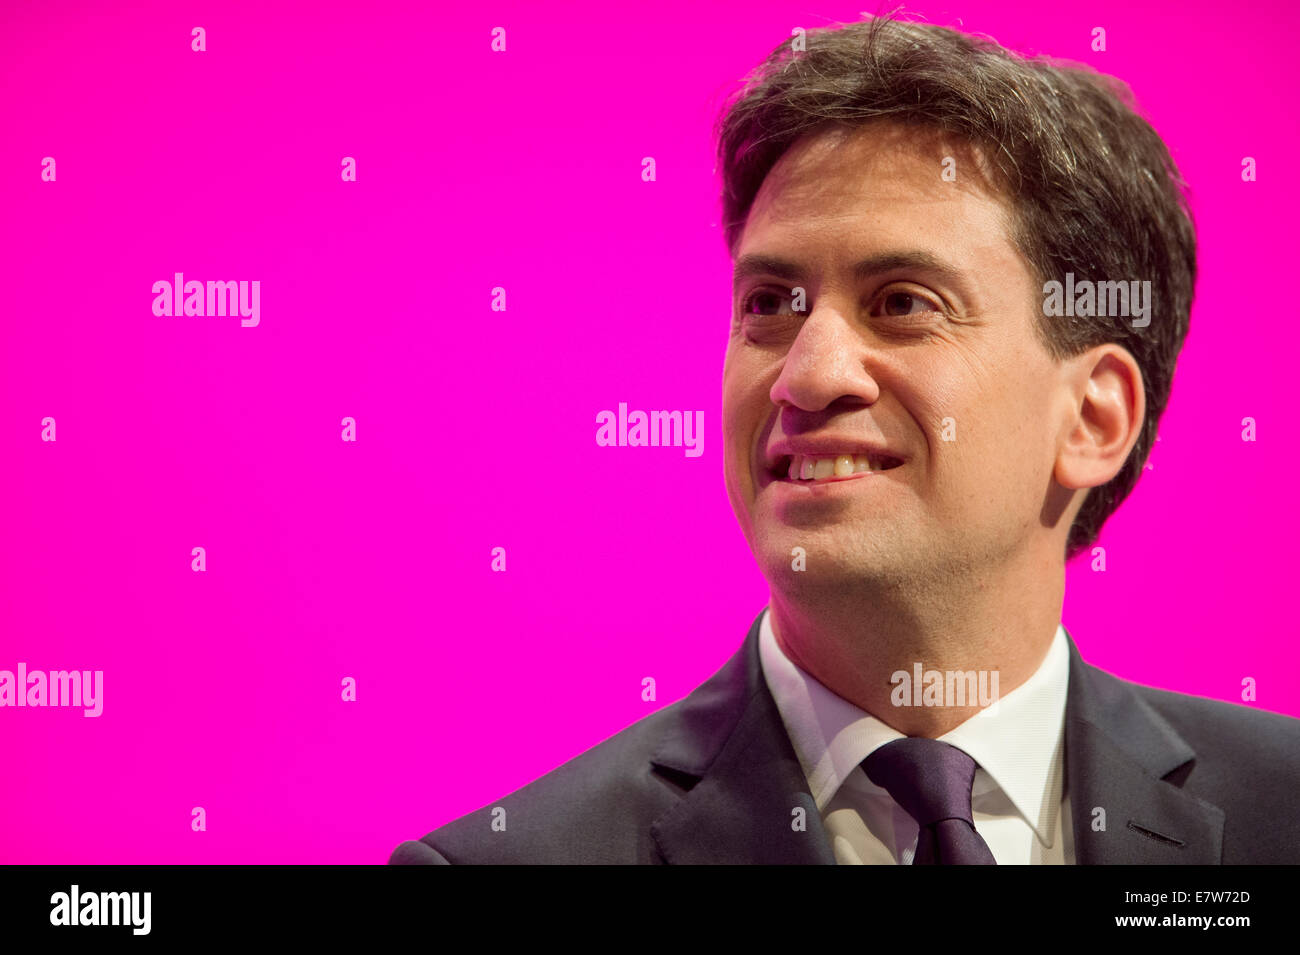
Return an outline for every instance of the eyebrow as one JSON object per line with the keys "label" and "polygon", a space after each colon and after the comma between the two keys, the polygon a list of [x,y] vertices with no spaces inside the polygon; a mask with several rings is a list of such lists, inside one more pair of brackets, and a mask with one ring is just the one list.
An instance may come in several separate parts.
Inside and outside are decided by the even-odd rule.
{"label": "eyebrow", "polygon": [[[924,272],[941,279],[953,287],[963,299],[971,299],[971,289],[964,275],[957,269],[931,254],[920,250],[899,250],[878,254],[858,261],[852,268],[853,278],[860,280],[884,273],[907,270]],[[768,274],[789,282],[799,282],[805,275],[805,269],[797,263],[780,257],[757,253],[742,255],[736,262],[733,273],[733,294],[745,278],[760,274]]]}

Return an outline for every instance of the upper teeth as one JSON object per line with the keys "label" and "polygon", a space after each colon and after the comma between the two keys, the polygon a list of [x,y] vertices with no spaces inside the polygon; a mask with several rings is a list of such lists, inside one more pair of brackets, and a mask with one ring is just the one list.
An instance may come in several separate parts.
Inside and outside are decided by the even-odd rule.
{"label": "upper teeth", "polygon": [[789,479],[808,480],[816,480],[833,476],[838,477],[848,476],[854,473],[880,469],[880,460],[873,461],[867,454],[843,454],[831,456],[820,456],[796,454],[791,457],[788,469]]}

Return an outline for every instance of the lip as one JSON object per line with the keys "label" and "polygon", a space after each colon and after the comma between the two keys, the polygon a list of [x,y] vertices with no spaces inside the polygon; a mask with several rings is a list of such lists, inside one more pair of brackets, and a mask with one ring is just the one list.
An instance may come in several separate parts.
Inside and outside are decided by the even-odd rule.
{"label": "lip", "polygon": [[886,470],[864,471],[840,477],[832,476],[814,481],[792,479],[787,476],[777,476],[766,471],[760,484],[760,490],[772,485],[782,486],[783,492],[798,496],[814,496],[842,493],[861,479],[878,478],[883,475],[898,469],[901,465]]}

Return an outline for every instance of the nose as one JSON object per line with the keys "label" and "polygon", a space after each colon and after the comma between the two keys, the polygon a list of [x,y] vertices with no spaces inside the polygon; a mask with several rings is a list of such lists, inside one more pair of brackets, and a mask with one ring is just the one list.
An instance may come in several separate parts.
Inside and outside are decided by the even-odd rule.
{"label": "nose", "polygon": [[804,322],[784,359],[780,373],[770,389],[770,398],[774,404],[813,412],[822,411],[838,400],[844,399],[852,403],[873,404],[880,396],[879,384],[868,371],[868,345],[855,325],[851,313],[824,299],[815,305]]}

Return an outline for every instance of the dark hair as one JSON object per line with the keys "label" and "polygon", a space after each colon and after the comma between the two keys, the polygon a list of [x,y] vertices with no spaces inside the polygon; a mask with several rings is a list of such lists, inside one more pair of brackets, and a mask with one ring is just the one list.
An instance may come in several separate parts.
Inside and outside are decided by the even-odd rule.
{"label": "dark hair", "polygon": [[1104,522],[1134,487],[1149,454],[1169,396],[1176,359],[1186,335],[1196,273],[1196,238],[1184,183],[1162,139],[1137,111],[1127,85],[1082,66],[1014,54],[992,41],[931,24],[876,18],[807,31],[805,49],[795,49],[796,36],[778,46],[730,99],[716,125],[725,239],[733,257],[751,205],[767,173],[795,141],[807,133],[884,119],[922,125],[955,134],[979,147],[1015,210],[1014,241],[1042,282],[1074,273],[1075,281],[1150,280],[1150,324],[1136,329],[1124,317],[1049,318],[1038,308],[1037,332],[1050,353],[1059,359],[1109,341],[1127,348],[1141,369],[1147,404],[1141,434],[1121,471],[1106,485],[1090,489],[1068,535],[1068,558],[1091,546]]}

